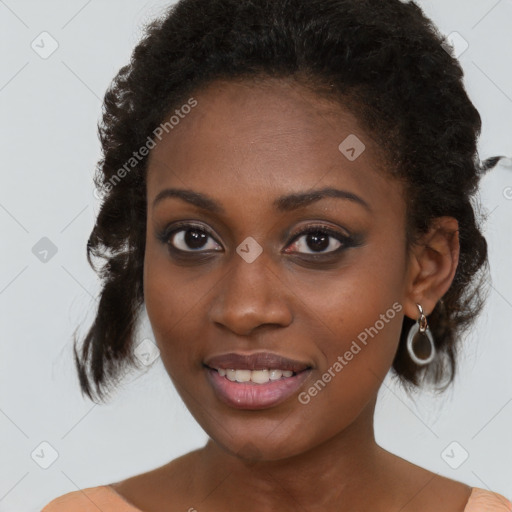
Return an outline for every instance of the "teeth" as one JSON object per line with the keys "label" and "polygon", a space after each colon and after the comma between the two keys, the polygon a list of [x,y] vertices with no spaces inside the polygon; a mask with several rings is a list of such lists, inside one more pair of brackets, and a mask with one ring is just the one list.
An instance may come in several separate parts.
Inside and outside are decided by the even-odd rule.
{"label": "teeth", "polygon": [[274,369],[253,370],[253,371],[244,369],[240,370],[219,368],[217,370],[220,376],[224,376],[229,380],[233,382],[238,382],[242,383],[251,381],[258,384],[263,384],[283,378],[281,377],[287,378],[293,376],[293,371]]}
{"label": "teeth", "polygon": [[261,370],[253,371],[251,373],[251,381],[256,383],[261,384],[269,382],[269,370],[263,369],[265,370]]}
{"label": "teeth", "polygon": [[269,376],[270,380],[277,380],[281,378],[283,374],[283,373],[281,370],[273,369],[271,371],[270,369],[270,374]]}
{"label": "teeth", "polygon": [[253,373],[249,370],[236,370],[235,373],[235,378],[237,382],[247,382],[251,380],[251,373]]}

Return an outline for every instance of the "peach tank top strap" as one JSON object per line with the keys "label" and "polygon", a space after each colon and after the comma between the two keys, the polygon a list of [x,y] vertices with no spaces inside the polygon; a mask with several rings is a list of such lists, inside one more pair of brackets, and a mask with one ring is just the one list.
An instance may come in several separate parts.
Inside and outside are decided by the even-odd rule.
{"label": "peach tank top strap", "polygon": [[500,494],[486,490],[481,488],[473,487],[470,497],[466,506],[463,512],[512,512],[512,502]]}
{"label": "peach tank top strap", "polygon": [[107,485],[92,487],[67,493],[56,498],[45,506],[41,512],[142,512],[118,494],[114,489]]}

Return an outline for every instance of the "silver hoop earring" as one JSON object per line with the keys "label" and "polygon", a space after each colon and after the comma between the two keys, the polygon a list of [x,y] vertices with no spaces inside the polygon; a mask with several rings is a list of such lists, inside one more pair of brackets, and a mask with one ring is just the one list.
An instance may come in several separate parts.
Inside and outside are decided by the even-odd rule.
{"label": "silver hoop earring", "polygon": [[[436,353],[433,337],[427,323],[427,319],[423,312],[421,305],[417,304],[417,306],[420,312],[420,317],[416,323],[410,328],[407,338],[407,350],[412,360],[417,364],[422,366],[428,364],[434,360]],[[425,338],[430,343],[430,348],[428,352],[425,349]],[[419,348],[420,354],[425,356],[421,358],[416,353],[417,348]],[[425,357],[426,353],[430,354]]]}

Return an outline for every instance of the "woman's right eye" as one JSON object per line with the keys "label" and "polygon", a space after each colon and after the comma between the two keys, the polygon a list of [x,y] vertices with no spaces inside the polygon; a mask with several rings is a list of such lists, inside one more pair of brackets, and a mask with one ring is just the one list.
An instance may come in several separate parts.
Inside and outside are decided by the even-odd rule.
{"label": "woman's right eye", "polygon": [[[203,228],[192,225],[187,225],[174,229],[170,232],[165,233],[162,237],[164,242],[172,246],[172,248],[182,252],[187,252],[191,253],[195,252],[212,251],[217,251],[219,246],[214,240],[212,235]],[[207,242],[210,238],[210,243]]]}

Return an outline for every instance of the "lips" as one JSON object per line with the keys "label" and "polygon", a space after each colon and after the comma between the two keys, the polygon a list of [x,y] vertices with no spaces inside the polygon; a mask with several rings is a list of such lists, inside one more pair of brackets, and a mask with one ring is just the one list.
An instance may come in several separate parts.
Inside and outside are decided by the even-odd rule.
{"label": "lips", "polygon": [[209,358],[204,363],[208,381],[220,401],[236,409],[266,409],[280,404],[297,392],[311,373],[311,367],[308,363],[291,359],[275,354],[266,352],[247,355],[234,353],[229,353]]}

